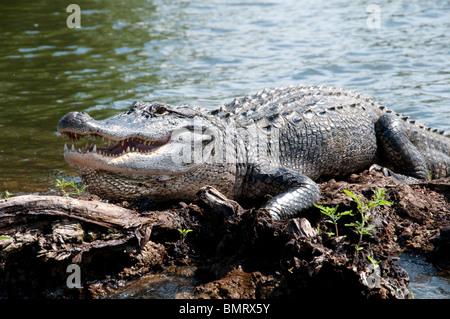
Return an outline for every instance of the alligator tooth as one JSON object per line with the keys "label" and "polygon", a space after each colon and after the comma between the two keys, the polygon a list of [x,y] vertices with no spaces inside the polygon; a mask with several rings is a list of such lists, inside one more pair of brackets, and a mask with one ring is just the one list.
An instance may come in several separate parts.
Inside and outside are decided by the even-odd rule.
{"label": "alligator tooth", "polygon": [[132,147],[131,151],[134,152],[135,151],[135,147]]}
{"label": "alligator tooth", "polygon": [[76,151],[74,145],[75,144],[72,144],[71,151],[74,152]]}
{"label": "alligator tooth", "polygon": [[130,147],[128,145],[126,151],[127,153],[130,152]]}
{"label": "alligator tooth", "polygon": [[95,144],[94,145],[92,151],[92,152],[96,153],[97,152],[97,148]]}
{"label": "alligator tooth", "polygon": [[122,146],[124,146],[124,140],[122,140],[121,143]]}
{"label": "alligator tooth", "polygon": [[68,148],[66,142],[64,145],[64,151],[68,151]]}
{"label": "alligator tooth", "polygon": [[78,152],[81,153],[81,149],[79,148],[78,147]]}

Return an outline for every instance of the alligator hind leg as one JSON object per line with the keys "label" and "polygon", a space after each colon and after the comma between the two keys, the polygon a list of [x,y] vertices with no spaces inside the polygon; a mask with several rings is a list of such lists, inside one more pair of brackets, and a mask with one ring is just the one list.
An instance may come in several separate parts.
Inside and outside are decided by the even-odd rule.
{"label": "alligator hind leg", "polygon": [[320,196],[320,190],[318,185],[310,178],[294,170],[282,167],[268,166],[258,166],[252,167],[250,178],[247,181],[247,192],[261,195],[270,194],[275,196],[267,202],[264,207],[275,220],[286,219],[294,217],[300,212],[312,206],[317,202]]}
{"label": "alligator hind leg", "polygon": [[385,114],[378,119],[375,126],[377,135],[381,148],[380,155],[387,158],[389,163],[393,165],[394,171],[386,168],[382,168],[377,165],[373,165],[370,169],[377,169],[381,168],[385,175],[392,176],[397,182],[416,183],[430,180],[427,167],[426,161],[424,157],[408,137],[402,120],[391,114]]}

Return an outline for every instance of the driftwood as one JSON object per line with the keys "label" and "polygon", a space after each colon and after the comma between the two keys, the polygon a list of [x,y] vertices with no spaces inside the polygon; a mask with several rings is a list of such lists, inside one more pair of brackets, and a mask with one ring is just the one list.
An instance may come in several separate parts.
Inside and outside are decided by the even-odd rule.
{"label": "driftwood", "polygon": [[120,276],[133,276],[148,270],[152,266],[162,264],[166,249],[162,245],[149,241],[152,230],[155,225],[162,229],[172,229],[180,226],[175,214],[168,212],[149,212],[143,215],[134,210],[96,200],[85,200],[68,197],[26,195],[0,200],[0,276],[0,297],[16,297],[53,296],[48,291],[60,290],[62,295],[66,297],[74,296],[78,298],[85,295],[95,295],[87,285],[79,289],[72,289],[66,284],[67,272],[70,265],[77,264],[82,270],[86,282],[112,274],[120,274]]}
{"label": "driftwood", "polygon": [[121,245],[135,239],[140,247],[145,246],[149,239],[154,218],[141,216],[135,211],[104,202],[81,200],[67,197],[26,195],[0,200],[0,235],[10,238],[0,241],[0,258],[4,260],[7,256],[24,248],[23,246],[38,245],[40,249],[39,256],[61,260],[73,257],[72,262],[80,262],[81,253],[97,248]]}
{"label": "driftwood", "polygon": [[140,217],[140,215],[134,211],[111,204],[97,201],[92,201],[80,200],[68,197],[27,195],[0,200],[0,229],[4,229],[9,224],[19,219],[25,218],[32,215],[43,215],[65,217],[80,221],[92,223],[102,226],[117,229],[135,229],[143,225],[148,222],[148,218]]}
{"label": "driftwood", "polygon": [[220,216],[225,219],[232,219],[235,217],[239,217],[243,214],[244,210],[237,202],[229,199],[214,188],[209,186],[205,186],[207,187],[202,188],[198,193],[199,202],[201,206],[216,215]]}

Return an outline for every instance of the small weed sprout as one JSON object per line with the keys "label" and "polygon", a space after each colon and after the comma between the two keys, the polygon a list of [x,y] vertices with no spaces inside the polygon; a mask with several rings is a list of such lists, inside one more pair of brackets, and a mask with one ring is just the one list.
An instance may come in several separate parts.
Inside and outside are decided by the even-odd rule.
{"label": "small weed sprout", "polygon": [[347,190],[344,190],[345,193],[350,196],[355,200],[357,204],[357,208],[361,216],[361,221],[355,221],[354,223],[346,224],[346,226],[353,227],[360,235],[358,243],[356,249],[361,250],[360,244],[362,240],[363,235],[372,236],[371,230],[376,226],[367,224],[371,221],[370,216],[370,212],[379,206],[386,205],[392,205],[392,203],[384,200],[385,194],[385,189],[378,189],[375,194],[372,201],[370,201],[368,205],[363,205],[363,204],[359,197]]}
{"label": "small weed sprout", "polygon": [[10,193],[7,189],[5,192],[0,194],[0,199],[6,199],[13,195],[13,193]]}
{"label": "small weed sprout", "polygon": [[321,213],[329,217],[326,221],[326,222],[334,224],[335,228],[335,233],[329,232],[331,233],[327,233],[331,236],[336,235],[337,238],[338,236],[338,228],[337,223],[338,221],[342,216],[349,215],[353,216],[352,211],[346,211],[341,213],[337,213],[338,205],[332,208],[330,207],[325,207],[320,205],[314,204],[314,206],[320,209]]}
{"label": "small weed sprout", "polygon": [[[1,193],[0,194],[0,199],[6,199],[13,195],[13,193],[10,193],[7,189],[5,192]],[[7,240],[11,238],[7,236],[0,236],[0,240]]]}
{"label": "small weed sprout", "polygon": [[377,261],[372,258],[368,255],[367,256],[367,257],[373,266],[373,268],[374,270],[378,268],[380,263],[380,261]]}
{"label": "small weed sprout", "polygon": [[183,244],[185,243],[185,239],[188,233],[194,231],[190,229],[184,229],[178,228],[177,230],[179,231],[181,238],[181,240]]}
{"label": "small weed sprout", "polygon": [[[64,178],[60,180],[58,178],[56,181],[56,187],[60,189],[63,194],[63,197],[67,197],[70,195],[79,195],[85,192],[86,185],[82,185],[80,189],[73,181],[66,181]],[[74,190],[72,192],[68,192],[65,188],[70,187]]]}
{"label": "small weed sprout", "polygon": [[367,277],[366,275],[366,280],[368,288],[379,288],[380,286],[381,274],[381,270],[379,265],[381,261],[377,261],[368,255],[367,256],[368,260],[371,262],[371,266],[370,264],[368,270],[369,272]]}

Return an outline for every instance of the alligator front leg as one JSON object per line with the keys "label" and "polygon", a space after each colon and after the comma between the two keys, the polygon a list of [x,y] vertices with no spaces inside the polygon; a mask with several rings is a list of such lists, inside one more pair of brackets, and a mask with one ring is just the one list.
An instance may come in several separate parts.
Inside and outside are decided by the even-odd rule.
{"label": "alligator front leg", "polygon": [[426,181],[430,179],[425,158],[407,136],[403,122],[397,117],[391,114],[385,114],[379,118],[376,124],[376,132],[381,148],[381,152],[382,156],[386,157],[393,167],[394,171],[374,164],[371,169],[381,170],[387,176],[392,176],[397,182],[416,183]]}
{"label": "alligator front leg", "polygon": [[270,214],[274,220],[286,219],[294,217],[300,212],[312,206],[317,202],[320,196],[320,190],[318,185],[310,178],[294,170],[286,168],[269,166],[254,166],[247,181],[248,191],[263,195],[267,194],[276,195],[270,199],[264,207]]}

